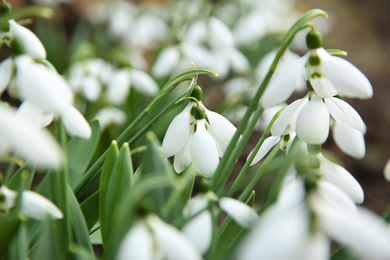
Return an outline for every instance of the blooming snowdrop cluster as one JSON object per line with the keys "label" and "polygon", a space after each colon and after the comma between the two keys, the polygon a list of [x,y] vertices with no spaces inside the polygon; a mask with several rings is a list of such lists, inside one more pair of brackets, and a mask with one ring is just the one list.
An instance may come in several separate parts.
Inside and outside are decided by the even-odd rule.
{"label": "blooming snowdrop cluster", "polygon": [[[299,15],[292,0],[258,1],[180,1],[174,0],[152,1],[35,1],[40,6],[25,6],[15,9],[5,0],[0,3],[0,38],[4,52],[0,67],[0,259],[168,259],[265,259],[269,260],[292,259],[390,259],[389,213],[382,218],[361,206],[368,193],[348,169],[326,147],[331,132],[335,148],[356,159],[362,159],[366,153],[365,134],[368,127],[346,98],[367,99],[373,97],[373,88],[365,75],[347,60],[337,56],[347,54],[339,50],[325,50],[322,41],[320,19],[324,22],[328,14],[318,8]],[[386,179],[390,179],[389,162],[384,171]],[[306,46],[300,43],[302,34],[306,34]],[[307,46],[307,54],[300,55]]]}

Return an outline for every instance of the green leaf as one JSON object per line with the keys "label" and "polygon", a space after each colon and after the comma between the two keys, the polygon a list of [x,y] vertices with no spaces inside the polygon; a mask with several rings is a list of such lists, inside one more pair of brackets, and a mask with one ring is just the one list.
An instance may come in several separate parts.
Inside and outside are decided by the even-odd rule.
{"label": "green leaf", "polygon": [[71,187],[74,187],[80,180],[83,174],[86,170],[92,158],[98,143],[100,136],[100,127],[99,122],[96,118],[90,121],[92,132],[90,139],[85,139],[77,137],[73,137],[66,145],[66,153],[68,164],[69,175],[69,179]]}
{"label": "green leaf", "polygon": [[110,236],[111,228],[116,220],[115,217],[116,208],[122,206],[121,202],[128,194],[133,183],[133,170],[130,152],[129,145],[126,143],[124,143],[121,149],[118,157],[112,170],[110,178],[108,183],[106,195],[105,200],[106,200],[105,204],[110,206],[104,207],[105,221],[105,227],[103,235],[107,240]]}
{"label": "green leaf", "polygon": [[105,214],[106,202],[106,197],[107,189],[110,177],[117,158],[119,154],[118,146],[116,141],[113,141],[110,146],[108,150],[106,158],[103,166],[101,175],[100,179],[99,198],[99,213],[101,226],[102,240],[105,241],[105,232],[106,224],[105,226],[106,220]]}
{"label": "green leaf", "polygon": [[[162,152],[161,146],[153,132],[148,132],[146,136],[146,142],[147,148],[144,154],[143,166],[142,171],[142,178],[153,176],[154,177],[158,176],[162,176],[173,182],[174,180],[174,174],[172,168],[168,163],[165,157]],[[157,188],[149,192],[148,196],[151,198],[155,205],[156,212],[161,216],[162,210],[172,191],[172,187],[167,187],[163,186],[165,187]]]}
{"label": "green leaf", "polygon": [[32,183],[35,173],[35,167],[27,166],[29,165],[25,164],[20,168],[18,169],[12,177],[8,184],[8,188],[16,190],[20,187],[20,183],[25,183],[24,188],[25,190],[29,190],[31,187]]}
{"label": "green leaf", "polygon": [[91,255],[93,255],[93,251],[92,246],[90,242],[89,235],[89,233],[85,219],[79,204],[73,192],[72,188],[68,185],[68,194],[67,192],[68,199],[67,199],[69,207],[71,220],[74,235],[78,246],[83,248],[89,251]]}
{"label": "green leaf", "polygon": [[98,222],[99,218],[99,191],[97,191],[81,203],[81,208],[83,212],[84,217],[88,227],[88,230],[91,230],[94,225]]}
{"label": "green leaf", "polygon": [[344,247],[342,247],[339,249],[334,253],[332,255],[330,259],[333,260],[355,260],[359,259],[351,254],[350,251],[346,250],[348,249]]}
{"label": "green leaf", "polygon": [[18,229],[22,222],[22,216],[19,214],[11,214],[9,215],[0,217],[0,256],[2,256],[10,242],[11,242],[13,237],[18,233]]}

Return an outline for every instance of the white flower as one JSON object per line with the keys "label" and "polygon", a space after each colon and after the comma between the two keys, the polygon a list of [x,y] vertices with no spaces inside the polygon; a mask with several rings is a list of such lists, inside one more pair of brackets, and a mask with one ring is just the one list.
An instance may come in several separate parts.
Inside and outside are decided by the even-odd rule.
{"label": "white flower", "polygon": [[308,54],[282,67],[272,80],[264,93],[262,100],[263,107],[271,107],[286,101],[293,91],[297,82],[298,78],[302,76],[302,71],[306,64],[306,78],[310,83],[317,95],[323,98],[329,98],[337,94],[352,98],[359,98],[364,99],[372,97],[373,91],[371,84],[364,74],[353,65],[344,59],[330,55],[324,48],[311,49]]}
{"label": "white flower", "polygon": [[113,124],[120,125],[124,123],[126,119],[127,115],[121,110],[114,107],[105,107],[98,111],[97,116],[99,119],[100,127],[103,131],[108,125]]}
{"label": "white flower", "polygon": [[235,132],[236,128],[224,117],[214,112],[205,109],[207,119],[195,119],[191,114],[191,109],[196,106],[194,102],[190,102],[185,109],[174,118],[167,130],[162,145],[164,156],[169,157],[174,156],[174,167],[177,172],[181,172],[193,161],[197,161],[197,170],[202,176],[210,178],[219,164],[219,156],[221,158]]}
{"label": "white flower", "polygon": [[15,39],[19,40],[23,47],[26,54],[27,54],[33,58],[40,59],[45,59],[46,57],[46,53],[45,49],[43,45],[36,35],[28,29],[20,25],[12,19],[10,21],[9,19],[10,32],[10,36],[11,38],[10,43],[12,46],[12,40]]}
{"label": "white flower", "polygon": [[[26,190],[22,192],[22,202],[21,209],[23,214],[30,218],[37,220],[44,220],[47,216],[51,216],[52,218],[59,219],[63,218],[63,214],[59,208],[49,200],[41,195],[32,191]],[[0,186],[0,194],[4,195],[5,201],[0,203],[0,209],[7,210],[14,207],[16,200],[17,196],[17,192],[9,189],[4,186]]]}
{"label": "white flower", "polygon": [[1,95],[7,87],[11,78],[12,74],[13,63],[11,58],[7,58],[0,63],[0,97]]}
{"label": "white flower", "polygon": [[180,231],[164,222],[157,216],[153,214],[150,214],[145,217],[138,220],[134,223],[132,227],[125,236],[120,245],[116,259],[120,260],[131,259],[153,260],[154,259],[181,260],[179,259],[197,260],[203,259],[197,250]]}
{"label": "white flower", "polygon": [[388,181],[390,181],[390,160],[388,160],[385,166],[383,171],[385,179]]}
{"label": "white flower", "polygon": [[15,112],[13,109],[0,104],[0,121],[2,122],[0,125],[0,153],[14,152],[23,158],[37,164],[40,167],[46,168],[55,167],[59,167],[62,162],[62,158],[63,154],[61,149],[54,139],[46,129],[41,129],[34,123],[29,120],[25,120],[24,118],[17,117]]}
{"label": "white flower", "polygon": [[250,229],[258,219],[258,215],[254,209],[242,202],[231,198],[225,197],[219,198],[212,192],[208,192],[199,194],[189,200],[183,211],[183,215],[186,217],[197,215],[183,226],[182,231],[192,242],[202,255],[206,253],[211,245],[212,235],[212,216],[210,210],[208,209],[209,201],[218,201],[219,207],[227,213],[237,224],[246,229]]}

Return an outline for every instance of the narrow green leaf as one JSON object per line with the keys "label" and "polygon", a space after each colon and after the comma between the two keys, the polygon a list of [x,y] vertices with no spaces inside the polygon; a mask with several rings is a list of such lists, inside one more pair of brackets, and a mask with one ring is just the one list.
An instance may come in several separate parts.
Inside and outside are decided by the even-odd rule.
{"label": "narrow green leaf", "polygon": [[28,190],[31,188],[32,183],[35,173],[35,167],[32,167],[26,164],[25,164],[20,168],[18,169],[12,177],[7,185],[9,189],[14,189],[14,190],[18,189],[21,182],[25,182],[27,184],[22,188]]}
{"label": "narrow green leaf", "polygon": [[334,253],[332,255],[330,259],[333,260],[355,260],[359,259],[357,257],[352,255],[345,247],[342,247]]}
{"label": "narrow green leaf", "polygon": [[83,174],[86,170],[92,158],[98,143],[100,136],[100,127],[99,122],[96,118],[90,121],[90,125],[92,130],[92,134],[89,139],[85,139],[77,137],[73,137],[66,146],[66,152],[68,164],[69,176],[69,180],[71,187],[74,187],[80,180]]}
{"label": "narrow green leaf", "polygon": [[105,224],[106,222],[105,218],[106,198],[107,188],[111,174],[115,164],[117,157],[118,159],[119,153],[118,146],[116,141],[113,141],[110,146],[108,150],[106,158],[103,166],[101,175],[100,179],[99,198],[99,213],[101,226],[101,230],[103,243],[104,245],[105,240],[106,228]]}
{"label": "narrow green leaf", "polygon": [[67,192],[68,199],[67,199],[69,206],[71,221],[74,235],[78,246],[83,248],[88,251],[93,255],[93,251],[92,246],[90,242],[89,235],[89,233],[85,219],[79,204],[73,192],[72,188],[68,185],[68,194]]}
{"label": "narrow green leaf", "polygon": [[22,216],[19,214],[11,214],[9,215],[0,217],[0,256],[2,256],[10,242],[11,242],[13,237],[18,233],[18,229],[22,222]]}
{"label": "narrow green leaf", "polygon": [[94,225],[98,222],[99,218],[99,191],[97,191],[82,202],[81,207],[86,222],[88,227],[88,230],[91,230]]}

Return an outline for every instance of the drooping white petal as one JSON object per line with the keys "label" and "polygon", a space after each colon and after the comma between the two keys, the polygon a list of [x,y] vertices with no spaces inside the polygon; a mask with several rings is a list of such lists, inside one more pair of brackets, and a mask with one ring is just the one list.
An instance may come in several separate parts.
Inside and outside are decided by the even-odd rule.
{"label": "drooping white petal", "polygon": [[81,82],[80,82],[82,89],[83,94],[86,98],[87,100],[92,101],[92,102],[97,100],[100,96],[102,88],[102,87],[97,78],[90,76],[86,76],[88,77],[83,78]]}
{"label": "drooping white petal", "polygon": [[295,101],[286,107],[275,121],[271,129],[271,132],[273,136],[278,136],[285,135],[291,133],[295,131],[296,121],[299,112],[302,108],[308,101],[306,97],[305,98],[299,99]]}
{"label": "drooping white petal", "polygon": [[127,117],[127,116],[124,111],[114,107],[106,107],[98,111],[97,116],[99,119],[100,128],[103,130],[104,129],[109,125],[112,124],[120,125],[124,123]]}
{"label": "drooping white petal", "polygon": [[388,181],[390,181],[390,160],[388,160],[385,166],[383,171],[385,179]]}
{"label": "drooping white petal", "polygon": [[355,178],[344,168],[326,159],[326,158],[322,156],[320,157],[321,163],[321,171],[325,179],[331,182],[343,191],[356,203],[362,203],[364,199],[364,193],[362,188]]}
{"label": "drooping white petal", "polygon": [[181,150],[180,150],[175,154],[174,159],[174,168],[177,173],[181,173],[182,172],[189,166],[192,161],[191,152],[192,134],[190,134],[184,145]]}
{"label": "drooping white petal", "polygon": [[353,217],[333,211],[325,211],[321,213],[321,225],[327,234],[338,242],[348,247],[357,253],[357,255],[363,259],[377,260],[390,259],[390,247],[388,246],[390,242],[390,236],[389,229],[385,223],[377,216],[370,212],[360,207],[358,213],[355,217]]}
{"label": "drooping white petal", "polygon": [[219,161],[219,157],[216,143],[212,137],[208,132],[205,127],[206,121],[204,120],[198,120],[197,123],[196,131],[193,136],[191,144],[191,156],[193,160],[197,162],[197,170],[203,177],[210,178],[213,174],[218,165]]}
{"label": "drooping white petal", "polygon": [[142,93],[146,95],[152,96],[156,94],[159,90],[159,88],[156,82],[146,73],[140,70],[135,70],[134,68],[131,72],[132,86],[137,90]]}
{"label": "drooping white petal", "polygon": [[219,199],[219,205],[223,211],[224,210],[230,217],[232,217],[235,222],[241,226],[248,229],[252,227],[258,219],[258,216],[255,210],[249,206],[242,202],[228,197],[224,197]]}
{"label": "drooping white petal", "polygon": [[232,33],[228,27],[222,21],[215,17],[211,17],[209,21],[210,30],[209,39],[209,43],[212,48],[233,48],[234,46],[234,39]]}
{"label": "drooping white petal", "polygon": [[15,61],[17,69],[16,76],[16,84],[19,96],[23,100],[29,100],[36,106],[49,113],[53,112],[56,113],[60,113],[65,106],[67,106],[73,102],[73,93],[72,91],[64,79],[59,75],[40,64],[34,63],[31,58],[24,55],[16,58]]}
{"label": "drooping white petal", "polygon": [[329,130],[329,124],[330,116],[327,107],[322,100],[322,99],[315,95],[313,95],[311,100],[301,109],[297,118],[296,126],[296,130],[297,136],[309,143],[316,144],[321,144],[325,142],[328,136]]}
{"label": "drooping white petal", "polygon": [[12,72],[13,63],[11,58],[7,58],[0,63],[0,95],[2,94],[8,85],[9,82],[11,78]]}
{"label": "drooping white petal", "polygon": [[365,145],[364,136],[362,132],[353,128],[351,128],[343,124],[336,121],[333,128],[333,137],[335,142],[342,151],[351,156],[357,159],[362,159],[365,155]]}
{"label": "drooping white petal", "polygon": [[211,244],[212,234],[212,218],[211,214],[209,210],[204,210],[203,212],[193,218],[183,226],[182,231],[186,236],[193,244],[203,256],[208,250]]}
{"label": "drooping white petal", "polygon": [[306,193],[304,184],[302,180],[296,177],[296,170],[293,164],[289,169],[283,183],[282,188],[278,197],[277,202],[276,202],[279,208],[289,208],[297,206],[301,204],[305,199]]}
{"label": "drooping white petal", "polygon": [[321,76],[323,77],[316,77],[310,78],[310,82],[313,88],[317,95],[323,98],[327,98],[335,96],[337,94],[337,90],[329,80],[328,78]]}
{"label": "drooping white petal", "polygon": [[61,114],[62,119],[66,130],[69,135],[73,136],[77,136],[85,139],[89,139],[91,135],[92,131],[90,126],[84,117],[75,107],[71,106],[66,106],[63,110]]}
{"label": "drooping white petal", "polygon": [[179,49],[175,46],[171,46],[161,51],[161,52],[153,66],[152,71],[152,75],[158,78],[166,76],[170,74],[174,69],[177,65],[178,62],[180,58],[180,54]]}
{"label": "drooping white petal", "polygon": [[248,71],[250,67],[250,64],[248,60],[245,55],[236,49],[235,48],[231,48],[229,51],[229,55],[228,56],[230,60],[231,66],[233,71],[240,73],[244,73]]}
{"label": "drooping white petal", "polygon": [[371,98],[373,94],[373,89],[370,82],[365,75],[352,64],[346,60],[335,56],[331,56],[325,60],[322,65],[324,71],[326,75],[333,84],[338,90],[341,95],[352,98],[359,98],[364,99]]}
{"label": "drooping white petal", "polygon": [[118,251],[116,258],[118,260],[138,259],[151,260],[155,259],[153,252],[156,250],[153,247],[153,243],[152,236],[148,228],[143,221],[140,220],[135,222],[129,231],[127,232],[120,245]]}
{"label": "drooping white petal", "polygon": [[45,127],[51,123],[53,119],[53,114],[44,114],[42,110],[33,105],[32,103],[27,100],[20,105],[16,112],[16,117],[17,117],[23,120],[27,120],[31,122],[31,124],[36,126],[38,128]]}
{"label": "drooping white petal", "polygon": [[12,19],[9,21],[11,36],[16,38],[19,39],[23,46],[26,53],[33,58],[41,59],[45,59],[46,57],[46,53],[45,49],[43,45],[36,35],[31,31],[25,27],[20,25]]}
{"label": "drooping white petal", "polygon": [[202,258],[200,254],[195,247],[185,236],[185,235],[178,230],[172,226],[168,225],[155,215],[147,215],[147,221],[154,234],[157,243],[160,247],[167,259],[172,260],[184,260],[182,259],[191,260],[201,260]]}
{"label": "drooping white petal", "polygon": [[244,239],[238,249],[238,253],[236,259],[254,260],[263,259],[277,259],[302,260],[302,250],[306,247],[306,243],[309,232],[309,226],[308,213],[304,205],[291,208],[283,208],[281,209],[276,206],[270,207],[267,211],[263,213],[259,221],[251,231],[248,236]]}
{"label": "drooping white petal", "polygon": [[128,96],[130,91],[131,79],[131,75],[129,70],[127,69],[121,69],[123,70],[116,71],[112,76],[107,87],[107,97],[109,102],[116,105],[120,105],[124,103]]}
{"label": "drooping white petal", "polygon": [[211,199],[217,200],[218,199],[215,194],[211,192],[206,192],[208,193],[200,193],[190,199],[187,203],[183,210],[183,215],[187,217],[189,217],[196,214],[201,211],[207,208]]}
{"label": "drooping white petal", "polygon": [[361,132],[365,132],[366,128],[362,119],[355,109],[346,102],[338,98],[326,98],[325,101],[330,113],[335,120],[346,125],[350,127],[358,130]]}
{"label": "drooping white petal", "polygon": [[278,105],[286,101],[290,97],[294,90],[298,79],[302,74],[302,70],[308,57],[304,56],[296,60],[295,60],[281,68],[278,73],[273,77],[265,91],[262,100],[262,107],[266,108]]}
{"label": "drooping white petal", "polygon": [[235,133],[236,129],[236,128],[231,122],[221,115],[212,111],[206,109],[206,115],[209,121],[208,130],[213,136],[215,139],[218,145],[221,150],[222,154],[224,153],[230,141]]}
{"label": "drooping white petal", "polygon": [[59,219],[63,218],[63,215],[60,209],[56,205],[46,198],[39,194],[35,192],[31,191],[22,191],[22,210],[25,215],[31,218],[39,220],[43,220],[48,215],[54,218]]}
{"label": "drooping white petal", "polygon": [[1,145],[6,147],[1,147],[0,151],[5,152],[11,149],[24,159],[30,160],[31,162],[35,163],[40,167],[44,168],[59,167],[62,162],[62,158],[63,154],[61,149],[54,139],[46,129],[40,129],[36,127],[36,125],[30,123],[30,121],[20,119],[15,116],[15,110],[0,105],[0,120],[3,124],[0,124],[0,133]]}
{"label": "drooping white petal", "polygon": [[190,134],[190,111],[194,103],[190,102],[183,111],[176,116],[172,121],[167,130],[163,140],[162,145],[163,152],[166,157],[170,157],[176,154],[181,150],[182,150],[188,139]]}
{"label": "drooping white petal", "polygon": [[352,216],[356,215],[357,211],[356,206],[350,197],[336,186],[332,183],[326,180],[319,180],[317,183],[317,190],[310,193],[308,198],[308,202],[310,206],[317,214],[321,214],[325,211],[337,211],[348,216]]}
{"label": "drooping white petal", "polygon": [[314,260],[312,259],[321,260],[326,260],[330,259],[331,251],[330,243],[331,243],[329,239],[324,233],[320,231],[310,235],[306,241],[306,245],[303,250],[302,255],[302,260]]}
{"label": "drooping white petal", "polygon": [[254,158],[250,165],[252,166],[253,165],[260,161],[280,140],[281,139],[280,136],[271,136],[267,138],[266,138]]}

